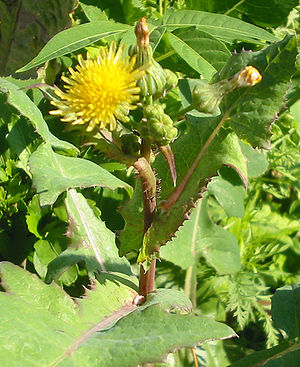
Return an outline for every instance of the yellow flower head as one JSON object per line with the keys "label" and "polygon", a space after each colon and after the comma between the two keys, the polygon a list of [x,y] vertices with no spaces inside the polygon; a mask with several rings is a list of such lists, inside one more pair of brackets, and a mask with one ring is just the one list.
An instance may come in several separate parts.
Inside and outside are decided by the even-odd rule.
{"label": "yellow flower head", "polygon": [[137,108],[134,104],[138,101],[139,97],[140,88],[136,86],[136,81],[144,76],[144,71],[140,69],[134,69],[135,61],[135,57],[122,57],[124,52],[124,45],[117,49],[116,44],[113,42],[109,48],[101,47],[97,58],[92,58],[88,55],[85,61],[81,55],[78,56],[79,65],[76,66],[76,70],[69,68],[71,74],[69,78],[63,76],[62,79],[66,84],[65,86],[66,92],[57,89],[56,94],[61,98],[50,102],[59,109],[50,111],[50,114],[64,116],[60,119],[65,122],[70,122],[74,125],[79,124],[88,124],[87,131],[92,131],[98,124],[100,129],[107,127],[111,130],[115,129],[117,125],[116,120],[127,122],[129,111]]}

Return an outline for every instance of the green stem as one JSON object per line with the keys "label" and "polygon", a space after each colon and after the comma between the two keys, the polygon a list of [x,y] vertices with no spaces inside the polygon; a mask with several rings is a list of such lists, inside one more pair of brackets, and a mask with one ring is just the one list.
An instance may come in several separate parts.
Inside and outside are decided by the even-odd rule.
{"label": "green stem", "polygon": [[188,268],[186,272],[184,289],[185,293],[189,298],[191,301],[194,308],[197,306],[196,301],[197,281],[197,263],[196,261],[193,265]]}
{"label": "green stem", "polygon": [[170,51],[160,56],[155,59],[158,63],[159,62],[166,59],[171,56],[175,54],[176,54],[176,52],[172,50],[173,51]]}
{"label": "green stem", "polygon": [[187,107],[182,109],[175,113],[171,115],[170,116],[172,120],[173,120],[181,116],[183,116],[187,113],[194,109],[195,109],[194,105],[190,105]]}
{"label": "green stem", "polygon": [[231,8],[227,10],[224,14],[224,15],[228,15],[244,2],[246,0],[242,0],[240,1]]}

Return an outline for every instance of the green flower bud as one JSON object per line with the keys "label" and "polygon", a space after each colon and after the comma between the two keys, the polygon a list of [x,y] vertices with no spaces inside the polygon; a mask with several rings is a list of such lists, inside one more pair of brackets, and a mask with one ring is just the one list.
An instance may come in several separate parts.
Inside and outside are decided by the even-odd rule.
{"label": "green flower bud", "polygon": [[142,119],[142,123],[139,129],[140,136],[144,139],[150,140],[159,146],[163,146],[168,144],[174,140],[177,136],[177,129],[173,125],[173,121],[168,115],[164,113],[164,110],[162,106],[157,104],[158,105],[149,105],[144,108],[144,118]]}
{"label": "green flower bud", "polygon": [[204,81],[200,81],[200,83],[203,82],[203,84],[197,86],[193,89],[192,96],[192,106],[200,112],[209,113],[213,113],[215,109],[219,106],[222,99],[225,95],[231,92],[237,88],[244,87],[250,87],[255,85],[261,81],[262,77],[258,70],[252,66],[248,66],[235,74],[233,78],[229,79],[222,80],[216,83],[212,84],[205,83]]}
{"label": "green flower bud", "polygon": [[159,97],[164,92],[166,83],[166,74],[163,68],[154,60],[153,55],[152,49],[149,43],[149,29],[145,18],[141,18],[137,24],[135,30],[136,35],[137,39],[137,45],[131,46],[129,49],[129,55],[131,56],[136,55],[136,62],[135,67],[145,67],[145,73],[144,77],[138,80],[137,85],[141,90],[140,97],[147,97],[152,96],[155,98]]}
{"label": "green flower bud", "polygon": [[219,105],[224,95],[221,89],[217,83],[215,84],[203,84],[203,86],[197,86],[193,89],[192,96],[192,103],[199,112],[208,113],[213,113],[214,111]]}
{"label": "green flower bud", "polygon": [[168,69],[164,69],[164,71],[166,75],[166,82],[165,89],[168,90],[174,87],[178,84],[178,79],[175,73]]}
{"label": "green flower bud", "polygon": [[139,151],[140,149],[140,144],[137,136],[131,133],[127,133],[129,134],[125,134],[120,137],[121,142],[122,150],[125,154],[133,155]]}

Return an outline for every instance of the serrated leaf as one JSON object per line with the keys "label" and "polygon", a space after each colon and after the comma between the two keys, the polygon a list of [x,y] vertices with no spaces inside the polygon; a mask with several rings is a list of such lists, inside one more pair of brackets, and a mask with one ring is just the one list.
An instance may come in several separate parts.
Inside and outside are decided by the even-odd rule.
{"label": "serrated leaf", "polygon": [[14,107],[24,116],[29,119],[38,133],[44,140],[46,142],[50,144],[55,148],[59,150],[63,150],[68,152],[69,154],[74,155],[78,152],[78,149],[70,143],[60,140],[51,133],[43,117],[41,112],[38,108],[24,92],[24,91],[7,79],[3,78],[0,78],[0,91],[8,95],[7,102]]}
{"label": "serrated leaf", "polygon": [[[136,293],[112,274],[102,274],[100,280],[93,285],[93,289],[86,292],[85,298],[76,299],[76,304],[57,284],[46,285],[35,276],[10,263],[1,263],[0,268],[3,286],[9,293],[0,292],[0,337],[1,341],[0,346],[1,361],[4,366],[18,366],[22,360],[22,367],[30,367],[34,365],[67,367],[75,364],[84,367],[100,366],[105,367],[133,367],[144,363],[160,361],[170,352],[185,345],[190,347],[208,340],[229,338],[235,336],[234,331],[227,326],[202,316],[179,315],[167,313],[158,305],[141,310],[132,304],[132,300]],[[24,347],[27,351],[24,359]],[[124,335],[127,336],[124,344]]]}
{"label": "serrated leaf", "polygon": [[[224,164],[229,165],[236,169],[239,174],[245,183],[247,180],[247,171],[245,159],[241,152],[237,137],[226,129],[221,129],[220,133],[216,136],[204,154],[191,178],[182,194],[168,212],[162,211],[155,218],[144,239],[143,250],[140,256],[140,261],[144,261],[152,252],[159,250],[160,246],[169,241],[178,229],[185,219],[185,214],[191,209],[201,193],[206,188],[209,178],[216,174],[217,170]],[[189,116],[188,120],[189,126],[188,132],[180,138],[175,141],[172,148],[174,154],[179,184],[182,179],[191,166],[197,156],[216,126],[219,117],[205,118],[197,118]],[[164,160],[159,156],[154,165],[158,178],[160,178],[162,183],[161,192],[161,200],[166,200],[172,192],[172,181]]]}
{"label": "serrated leaf", "polygon": [[155,304],[161,304],[164,310],[172,311],[176,309],[182,310],[187,312],[191,311],[193,306],[190,300],[185,293],[174,289],[168,289],[160,288],[155,290],[149,294],[148,293],[146,301],[139,309],[143,309]]}
{"label": "serrated leaf", "polygon": [[15,72],[18,68],[26,63],[34,57],[48,40],[59,31],[71,26],[71,20],[69,15],[75,7],[75,0],[66,0],[63,2],[56,0],[39,1],[23,0],[22,3],[0,1],[0,20],[1,28],[0,51],[0,75],[9,75]]}
{"label": "serrated leaf", "polygon": [[120,212],[123,217],[125,221],[125,227],[120,231],[119,240],[120,244],[119,249],[121,256],[131,251],[137,251],[141,248],[144,232],[144,221],[143,202],[142,191],[140,182],[136,182],[133,194],[131,198],[120,210]]}
{"label": "serrated leaf", "polygon": [[198,202],[196,209],[193,212],[190,217],[179,230],[176,237],[166,246],[161,248],[161,257],[178,265],[185,269],[191,266],[198,261],[199,256],[205,257],[209,264],[215,268],[220,274],[232,274],[238,272],[241,266],[240,261],[240,255],[238,243],[235,237],[229,232],[213,224],[210,219],[207,213],[207,197]]}
{"label": "serrated leaf", "polygon": [[175,30],[173,33],[168,32],[167,36],[171,46],[172,46],[179,56],[181,56],[189,65],[206,79],[210,80],[214,73],[222,68],[231,54],[225,45],[220,41],[208,33],[201,31],[194,27],[184,28]]}
{"label": "serrated leaf", "polygon": [[131,274],[130,265],[128,261],[124,258],[119,257],[117,248],[115,242],[115,234],[109,230],[101,219],[96,217],[93,211],[82,194],[78,193],[74,190],[68,190],[65,203],[68,214],[69,225],[67,234],[71,241],[72,250],[66,250],[52,261],[48,266],[48,270],[46,278],[46,282],[48,283],[59,278],[62,273],[71,266],[80,262],[85,262],[89,273],[92,274],[97,271],[114,271],[127,274]]}
{"label": "serrated leaf", "polygon": [[61,193],[71,188],[98,186],[107,187],[111,189],[122,188],[129,188],[129,185],[117,178],[110,173],[93,162],[83,159],[63,156],[54,152],[49,144],[43,144],[30,156],[29,164],[33,177],[33,185],[39,194],[41,206],[53,204]]}
{"label": "serrated leaf", "polygon": [[236,171],[235,171],[230,167],[222,167],[219,171],[219,175],[215,177],[211,181],[208,186],[208,191],[214,195],[216,199],[225,211],[228,216],[244,217],[245,211],[244,203],[245,193],[245,188],[241,180]]}
{"label": "serrated leaf", "polygon": [[161,23],[172,29],[189,26],[195,26],[199,29],[210,34],[216,38],[226,42],[234,42],[238,40],[253,42],[258,43],[262,43],[262,40],[273,42],[277,40],[277,38],[268,32],[260,28],[253,25],[231,17],[224,15],[192,10],[170,10],[161,18]]}
{"label": "serrated leaf", "polygon": [[220,107],[223,114],[227,112],[230,125],[240,138],[248,141],[251,145],[265,148],[269,148],[271,133],[271,125],[278,113],[282,108],[285,95],[289,86],[290,80],[296,70],[295,63],[297,52],[297,42],[295,36],[288,36],[283,40],[275,43],[263,50],[256,52],[242,52],[231,57],[225,67],[215,76],[214,81],[218,81],[232,77],[246,66],[251,65],[258,69],[262,75],[262,81],[253,87],[245,88],[240,88],[229,94],[223,99]]}
{"label": "serrated leaf", "polygon": [[103,38],[115,35],[119,35],[131,28],[128,25],[115,23],[111,21],[102,21],[100,22],[92,22],[78,25],[63,31],[57,34],[49,41],[35,58],[27,64],[17,71],[19,72],[23,72],[53,59],[78,50],[91,44]]}

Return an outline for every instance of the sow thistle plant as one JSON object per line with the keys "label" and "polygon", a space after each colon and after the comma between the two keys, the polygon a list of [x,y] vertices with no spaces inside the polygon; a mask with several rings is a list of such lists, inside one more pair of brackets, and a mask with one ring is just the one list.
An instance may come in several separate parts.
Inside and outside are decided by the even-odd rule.
{"label": "sow thistle plant", "polygon": [[[221,177],[220,170],[225,166],[233,170],[245,188],[248,183],[247,161],[240,146],[243,142],[262,149],[270,146],[271,125],[281,108],[291,77],[294,73],[297,49],[295,36],[290,36],[256,52],[234,53],[210,81],[201,78],[190,80],[179,70],[164,68],[154,57],[147,20],[143,16],[135,27],[136,44],[127,45],[114,41],[98,48],[97,53],[78,54],[78,66],[69,67],[51,100],[53,121],[58,123],[56,116],[65,124],[75,126],[84,139],[81,159],[78,148],[52,135],[36,106],[29,112],[24,106],[33,104],[25,93],[8,80],[0,79],[1,92],[7,93],[9,102],[31,120],[44,141],[29,157],[30,174],[42,208],[34,198],[28,210],[27,227],[38,237],[32,262],[42,280],[8,263],[0,264],[3,287],[10,293],[0,292],[7,310],[14,310],[17,303],[30,317],[32,330],[40,330],[28,354],[35,365],[47,366],[132,367],[165,360],[167,355],[180,348],[191,348],[196,365],[195,346],[206,341],[231,338],[237,336],[230,327],[191,310],[197,306],[197,271],[199,264],[205,262],[208,275],[213,272],[227,280],[221,298],[242,328],[255,317],[253,307],[262,315],[266,330],[274,333],[272,342],[277,342],[277,335],[271,325],[269,315],[254,292],[266,292],[263,282],[256,287],[244,280],[239,246],[233,235],[212,223],[207,211],[207,192],[212,177]],[[130,196],[119,211],[125,224],[116,234],[109,230],[99,216],[99,208],[92,209],[84,195],[78,192],[77,188],[90,188],[88,195],[95,196],[108,190],[121,189]],[[58,218],[66,222],[70,248],[51,243],[51,225],[43,238],[35,219],[44,210],[51,210],[60,194],[59,205],[52,210]],[[156,264],[162,258],[179,265],[185,274],[185,293],[173,289],[155,288]],[[82,276],[88,278],[90,283],[83,297],[75,301],[53,282],[70,285]],[[113,166],[122,167],[123,181],[99,165],[86,158],[90,153],[98,163],[104,155]],[[16,339],[17,349],[23,353],[24,338],[22,333]],[[22,330],[23,321],[13,317],[15,323],[10,330]],[[133,169],[135,173],[135,184],[132,188],[127,182]],[[180,107],[175,111],[170,108],[174,94]],[[75,274],[72,280],[65,283],[61,275]],[[39,296],[30,297],[33,282]],[[11,348],[3,354],[10,364]],[[3,334],[7,341],[11,336],[5,329]],[[41,356],[37,353],[45,348],[48,352]],[[131,269],[138,269],[139,275],[134,275]],[[113,31],[120,26],[113,22]],[[48,250],[47,259],[40,259]]]}
{"label": "sow thistle plant", "polygon": [[[178,136],[178,131],[171,117],[164,112],[165,105],[161,101],[161,97],[165,98],[169,90],[177,85],[177,76],[169,70],[165,70],[154,60],[152,49],[149,43],[149,29],[145,18],[141,18],[135,29],[137,44],[129,47],[129,56],[124,56],[124,45],[117,47],[116,43],[112,42],[109,47],[101,46],[98,57],[92,58],[87,53],[87,60],[83,59],[82,55],[78,56],[78,65],[74,69],[69,67],[70,77],[62,76],[66,91],[56,90],[55,92],[59,99],[50,102],[59,109],[49,112],[53,115],[62,115],[61,121],[77,125],[83,125],[89,133],[96,128],[107,131],[122,130],[122,123],[130,123],[129,115],[130,111],[139,108],[143,111],[141,121],[134,124],[135,132],[140,138],[140,149],[137,159],[133,164],[140,176],[143,192],[144,222],[144,234],[148,230],[158,210],[168,211],[175,204],[177,199],[182,193],[188,180],[199,164],[199,159],[177,187],[168,201],[164,202],[159,209],[157,202],[157,181],[152,166],[153,146],[160,148],[166,160],[175,186],[177,177],[175,160],[170,145]],[[219,106],[224,96],[238,88],[254,86],[260,82],[262,77],[259,71],[253,66],[247,66],[230,78],[214,83],[197,86],[193,89],[191,105],[176,114],[181,116],[194,109],[210,114]],[[143,248],[138,260],[141,264],[139,295],[135,302],[140,305],[145,302],[147,295],[154,290],[155,267],[156,259],[159,255],[159,251],[154,251],[148,255],[144,255]],[[222,119],[214,132],[212,138],[217,134],[223,123]],[[114,140],[109,143],[114,144]]]}

